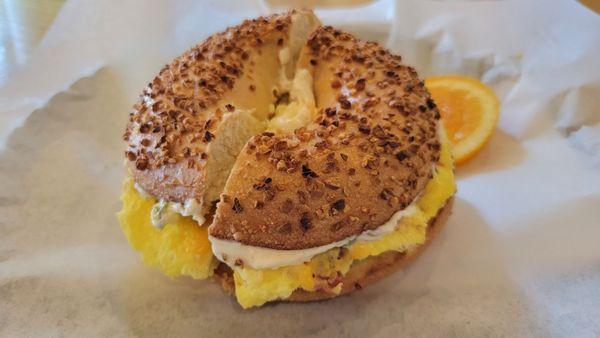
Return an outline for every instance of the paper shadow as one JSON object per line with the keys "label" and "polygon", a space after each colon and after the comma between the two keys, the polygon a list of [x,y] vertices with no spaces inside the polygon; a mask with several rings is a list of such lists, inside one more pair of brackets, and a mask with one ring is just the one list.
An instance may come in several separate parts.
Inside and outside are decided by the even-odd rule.
{"label": "paper shadow", "polygon": [[[122,160],[123,143],[121,137],[127,117],[129,104],[117,74],[104,67],[92,76],[78,80],[68,89],[55,95],[41,108],[32,112],[20,127],[14,130],[8,138],[6,147],[0,154],[0,256],[4,258],[6,251],[18,254],[43,250],[48,247],[59,248],[98,242],[113,243],[120,234],[114,213],[118,210],[120,181],[123,173]],[[107,194],[114,195],[114,199],[106,199]]]}
{"label": "paper shadow", "polygon": [[526,151],[523,146],[510,135],[498,129],[494,132],[488,144],[482,150],[466,163],[456,168],[456,172],[457,178],[465,178],[474,175],[499,171],[518,165],[526,156]]}
{"label": "paper shadow", "polygon": [[550,331],[562,335],[576,337],[591,337],[600,334],[600,251],[598,240],[600,236],[600,208],[600,195],[589,195],[562,202],[554,207],[544,209],[523,218],[513,225],[506,242],[511,244],[510,259],[527,289],[527,293],[531,302],[535,303],[538,310],[538,317],[546,323]]}

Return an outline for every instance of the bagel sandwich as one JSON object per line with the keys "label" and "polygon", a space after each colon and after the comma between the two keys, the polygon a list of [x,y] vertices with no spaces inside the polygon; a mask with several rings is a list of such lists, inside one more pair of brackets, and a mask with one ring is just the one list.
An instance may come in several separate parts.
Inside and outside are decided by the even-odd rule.
{"label": "bagel sandwich", "polygon": [[384,277],[415,258],[438,232],[450,213],[455,188],[453,163],[438,109],[414,69],[401,63],[401,58],[372,42],[362,41],[345,32],[321,24],[316,16],[309,10],[295,10],[247,21],[214,35],[166,65],[146,87],[132,111],[123,138],[127,144],[120,224],[127,238],[146,264],[156,267],[167,275],[215,280],[246,309],[274,301],[309,301],[331,298],[358,290]]}

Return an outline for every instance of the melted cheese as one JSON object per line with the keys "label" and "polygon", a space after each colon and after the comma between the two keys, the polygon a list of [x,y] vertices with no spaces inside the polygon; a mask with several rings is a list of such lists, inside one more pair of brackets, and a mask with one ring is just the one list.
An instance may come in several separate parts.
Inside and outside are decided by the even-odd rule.
{"label": "melted cheese", "polygon": [[218,262],[212,255],[211,246],[208,240],[208,231],[206,226],[200,226],[190,217],[185,217],[178,215],[171,217],[161,230],[154,227],[151,221],[151,210],[156,201],[155,199],[141,194],[134,188],[133,180],[128,178],[124,181],[122,200],[123,206],[118,215],[122,229],[133,248],[140,252],[143,262],[148,265],[156,267],[169,276],[175,277],[185,275],[199,279],[203,279],[211,276]]}

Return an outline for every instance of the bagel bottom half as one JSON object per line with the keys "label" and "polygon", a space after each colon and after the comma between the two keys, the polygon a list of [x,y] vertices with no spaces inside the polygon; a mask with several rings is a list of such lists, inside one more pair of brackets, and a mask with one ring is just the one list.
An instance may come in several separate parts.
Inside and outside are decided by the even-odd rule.
{"label": "bagel bottom half", "polygon": [[[304,302],[321,300],[333,298],[359,290],[384,278],[413,261],[428,245],[436,236],[440,231],[451,213],[453,202],[453,196],[446,203],[438,212],[438,214],[429,221],[425,243],[403,252],[393,251],[388,251],[376,256],[372,256],[363,260],[354,262],[350,269],[342,278],[342,291],[338,294],[334,294],[323,290],[309,291],[298,289],[293,292],[291,296],[285,299],[281,299],[278,301]],[[215,271],[213,277],[222,287],[225,291],[231,295],[235,295],[235,287],[233,275],[233,271],[224,263],[220,263],[218,267]]]}

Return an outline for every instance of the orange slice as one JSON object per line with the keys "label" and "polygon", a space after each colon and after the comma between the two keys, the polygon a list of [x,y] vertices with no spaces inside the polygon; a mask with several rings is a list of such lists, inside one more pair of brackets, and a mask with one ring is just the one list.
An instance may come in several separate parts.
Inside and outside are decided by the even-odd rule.
{"label": "orange slice", "polygon": [[452,145],[452,153],[456,164],[464,163],[471,158],[486,144],[495,128],[499,115],[499,100],[491,89],[475,79],[463,76],[434,76],[426,79],[425,84],[440,111],[446,133]]}

